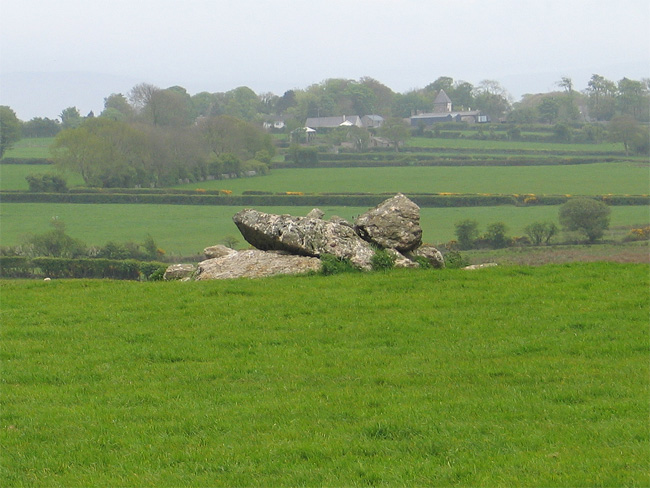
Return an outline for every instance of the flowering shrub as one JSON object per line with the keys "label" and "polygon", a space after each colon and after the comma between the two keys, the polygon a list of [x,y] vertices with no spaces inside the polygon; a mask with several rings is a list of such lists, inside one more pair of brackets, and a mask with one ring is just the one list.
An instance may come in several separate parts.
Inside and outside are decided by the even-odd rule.
{"label": "flowering shrub", "polygon": [[641,228],[632,228],[624,239],[627,242],[631,241],[635,241],[650,240],[650,226],[646,226]]}

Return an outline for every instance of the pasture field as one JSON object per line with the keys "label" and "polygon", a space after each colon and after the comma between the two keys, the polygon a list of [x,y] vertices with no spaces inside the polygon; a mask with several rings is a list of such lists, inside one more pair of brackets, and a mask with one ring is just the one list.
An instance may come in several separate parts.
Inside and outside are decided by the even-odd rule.
{"label": "pasture field", "polygon": [[178,188],[202,188],[208,190],[228,189],[239,195],[246,190],[269,191],[275,192],[298,191],[309,193],[344,192],[382,193],[386,192],[439,193],[554,194],[579,194],[583,195],[614,194],[650,194],[650,164],[621,162],[577,165],[515,167],[406,167],[350,168],[277,169],[262,177],[209,181],[179,186]]}
{"label": "pasture field", "polygon": [[[581,165],[490,167],[408,167],[352,168],[275,169],[267,176],[226,180],[208,181],[176,186],[177,188],[214,190],[227,189],[236,194],[249,190],[278,192],[295,191],[320,193],[331,192],[353,192],[376,193],[393,192],[448,193],[561,194],[583,194],[588,195],[611,194],[650,194],[650,165],[646,163],[619,162],[615,163],[598,163]],[[28,185],[24,177],[31,173],[55,173],[57,168],[47,165],[0,165],[0,190],[28,190]],[[74,173],[65,173],[69,187],[83,186],[81,175]]]}
{"label": "pasture field", "polygon": [[2,381],[0,385],[0,485],[16,487],[175,486],[648,486],[650,449],[648,265],[575,264],[534,267],[507,267],[478,270],[396,270],[389,272],[205,282],[0,281],[2,297]]}
{"label": "pasture field", "polygon": [[66,172],[66,173],[59,172],[54,165],[44,164],[0,164],[0,189],[5,190],[21,190],[26,191],[30,188],[25,177],[31,174],[42,174],[46,173],[59,175],[65,178],[69,188],[84,185],[84,181],[79,173]]}
{"label": "pasture field", "polygon": [[467,149],[475,149],[478,153],[482,150],[502,150],[507,151],[528,150],[552,153],[553,152],[573,152],[596,153],[619,153],[622,157],[624,150],[622,143],[574,144],[547,142],[508,141],[479,140],[463,138],[440,138],[412,137],[405,142],[405,147],[420,148]]}
{"label": "pasture field", "polygon": [[[65,223],[67,233],[89,245],[103,246],[108,242],[143,242],[149,233],[159,246],[169,254],[184,255],[199,253],[207,246],[217,244],[227,236],[233,236],[239,240],[239,247],[247,246],[231,219],[242,207],[218,206],[160,205],[136,204],[79,204],[3,203],[0,207],[0,245],[5,246],[19,244],[25,235],[42,233],[49,230],[51,218],[57,217]],[[511,206],[483,207],[422,208],[420,212],[424,241],[433,244],[443,243],[455,238],[455,223],[467,219],[479,221],[481,231],[485,230],[488,224],[496,222],[505,222],[509,229],[509,235],[523,235],[525,227],[531,223],[542,221],[558,221],[558,206],[519,207]],[[650,208],[643,206],[611,206],[611,227],[604,239],[619,239],[625,235],[630,226],[640,227],[650,224]],[[322,207],[326,218],[337,215],[350,221],[369,209],[365,207]],[[258,210],[279,214],[306,215],[312,207],[269,207],[259,206]]]}
{"label": "pasture field", "polygon": [[3,157],[10,158],[23,158],[27,159],[38,158],[44,158],[46,159],[51,157],[50,151],[50,147],[54,141],[54,137],[47,137],[45,138],[24,138],[16,142],[10,150],[6,151]]}

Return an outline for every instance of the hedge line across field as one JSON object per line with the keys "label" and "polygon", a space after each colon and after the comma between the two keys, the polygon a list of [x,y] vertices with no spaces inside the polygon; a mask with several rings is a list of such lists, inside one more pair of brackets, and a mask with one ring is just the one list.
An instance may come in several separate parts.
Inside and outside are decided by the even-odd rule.
{"label": "hedge line across field", "polygon": [[[105,204],[156,204],[239,206],[243,207],[260,206],[334,206],[373,207],[393,195],[388,193],[378,194],[334,194],[330,193],[310,194],[295,192],[280,194],[260,194],[264,192],[247,192],[243,195],[180,193],[158,193],[152,192],[134,193],[116,190],[88,193],[36,193],[20,191],[0,191],[0,200],[5,203],[44,203]],[[513,205],[517,206],[560,205],[577,195],[536,195],[528,194],[516,195],[494,194],[435,194],[407,193],[406,195],[421,207],[459,207]],[[624,206],[650,205],[650,195],[602,195],[589,197],[605,202],[609,205]]]}
{"label": "hedge line across field", "polygon": [[39,257],[31,258],[24,256],[0,256],[0,278],[90,278],[126,280],[137,280],[144,281],[161,279],[168,264],[157,262],[149,262],[133,260],[115,260],[95,258],[91,259],[73,259],[46,257]]}
{"label": "hedge line across field", "polygon": [[620,158],[550,158],[538,159],[532,158],[528,159],[520,158],[490,158],[486,156],[465,157],[459,156],[429,157],[415,156],[404,156],[398,159],[353,159],[349,158],[343,159],[320,159],[314,164],[300,164],[290,161],[273,163],[273,169],[294,168],[340,168],[363,167],[395,167],[418,166],[424,167],[447,166],[463,167],[468,166],[549,166],[605,163],[624,160]]}

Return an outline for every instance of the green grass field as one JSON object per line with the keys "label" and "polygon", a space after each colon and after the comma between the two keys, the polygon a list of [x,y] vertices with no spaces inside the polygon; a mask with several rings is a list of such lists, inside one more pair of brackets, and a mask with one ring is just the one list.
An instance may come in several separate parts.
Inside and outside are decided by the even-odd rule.
{"label": "green grass field", "polygon": [[[256,190],[277,192],[292,191],[315,192],[357,192],[380,193],[384,192],[461,193],[483,193],[588,194],[650,194],[650,165],[641,163],[620,162],[579,165],[512,167],[409,167],[361,168],[275,169],[268,176],[227,180],[209,181],[177,186],[181,188],[226,189],[240,195],[244,190]],[[55,167],[40,165],[0,165],[0,187],[4,190],[28,190],[25,176],[31,173],[56,172]],[[79,174],[67,173],[68,187],[83,186],[83,181]]]}
{"label": "green grass field", "polygon": [[2,300],[2,381],[0,385],[0,485],[9,487],[156,486],[648,486],[650,482],[649,381],[648,266],[599,263],[530,268],[506,267],[478,271],[430,270],[189,283],[148,283],[93,281],[0,281]]}
{"label": "green grass field", "polygon": [[6,152],[3,157],[10,158],[25,158],[29,159],[34,158],[51,158],[50,147],[54,141],[53,137],[48,138],[24,138],[15,143],[12,148],[7,151]]}
{"label": "green grass field", "polygon": [[[148,233],[168,253],[185,255],[201,252],[205,247],[219,243],[225,236],[233,236],[240,240],[239,246],[247,246],[231,219],[242,207],[169,205],[124,204],[65,204],[3,203],[0,207],[0,245],[18,245],[24,235],[44,232],[50,229],[50,219],[57,217],[65,223],[68,234],[80,239],[89,245],[103,245],[110,241],[119,242],[143,242]],[[508,226],[510,235],[523,235],[525,226],[538,221],[557,221],[559,207],[553,206],[525,207],[499,206],[491,207],[422,208],[420,212],[424,241],[434,244],[443,243],[455,238],[455,223],[469,218],[478,221],[483,232],[490,223],[502,221]],[[612,207],[611,232],[606,235],[607,239],[618,239],[628,232],[617,227],[641,226],[650,224],[650,209],[643,206]],[[336,215],[351,220],[369,209],[365,207],[322,207],[326,218]],[[306,215],[312,207],[256,207],[261,211],[279,214]]]}
{"label": "green grass field", "polygon": [[623,157],[624,151],[622,143],[578,144],[574,144],[547,142],[500,141],[482,140],[478,140],[463,138],[438,138],[412,137],[406,141],[406,147],[427,148],[468,149],[474,149],[479,152],[486,149],[493,150],[515,151],[518,150],[530,150],[547,152],[592,152],[596,153],[609,152],[619,152]]}
{"label": "green grass field", "polygon": [[0,189],[5,190],[21,190],[25,191],[30,188],[25,177],[31,174],[42,174],[46,173],[59,175],[65,178],[69,188],[85,185],[83,179],[79,173],[73,173],[69,172],[63,173],[59,172],[56,167],[52,165],[30,164],[0,164]]}
{"label": "green grass field", "polygon": [[209,181],[180,186],[179,188],[226,189],[238,194],[246,190],[255,190],[279,192],[290,191],[315,192],[363,192],[374,193],[393,192],[448,193],[559,194],[650,194],[650,165],[639,163],[597,163],[584,165],[516,167],[407,167],[286,169],[274,170],[267,176],[241,179]]}

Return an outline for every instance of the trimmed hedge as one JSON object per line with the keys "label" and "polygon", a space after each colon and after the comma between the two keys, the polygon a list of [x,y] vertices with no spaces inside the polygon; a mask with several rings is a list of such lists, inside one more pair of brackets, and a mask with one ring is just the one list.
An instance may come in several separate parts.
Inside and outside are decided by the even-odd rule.
{"label": "trimmed hedge", "polygon": [[133,260],[87,259],[74,259],[43,257],[30,258],[23,256],[0,256],[0,277],[5,278],[84,278],[127,280],[139,280],[143,281],[159,279],[169,264],[155,262],[144,262]]}
{"label": "trimmed hedge", "polygon": [[45,158],[7,158],[7,157],[0,160],[0,164],[9,164],[32,165],[49,165],[54,164],[52,160]]}
{"label": "trimmed hedge", "polygon": [[[3,203],[19,203],[134,204],[214,205],[219,206],[348,206],[373,207],[395,193],[372,194],[356,193],[335,194],[331,193],[305,194],[262,194],[228,195],[144,193],[145,194],[126,193],[37,193],[14,191],[1,191],[0,198]],[[429,194],[407,193],[420,207],[458,207],[508,205],[526,206],[537,205],[559,205],[565,203],[572,196],[562,195],[518,195],[496,194]],[[601,195],[590,197],[602,200],[609,205],[650,205],[650,195]]]}

